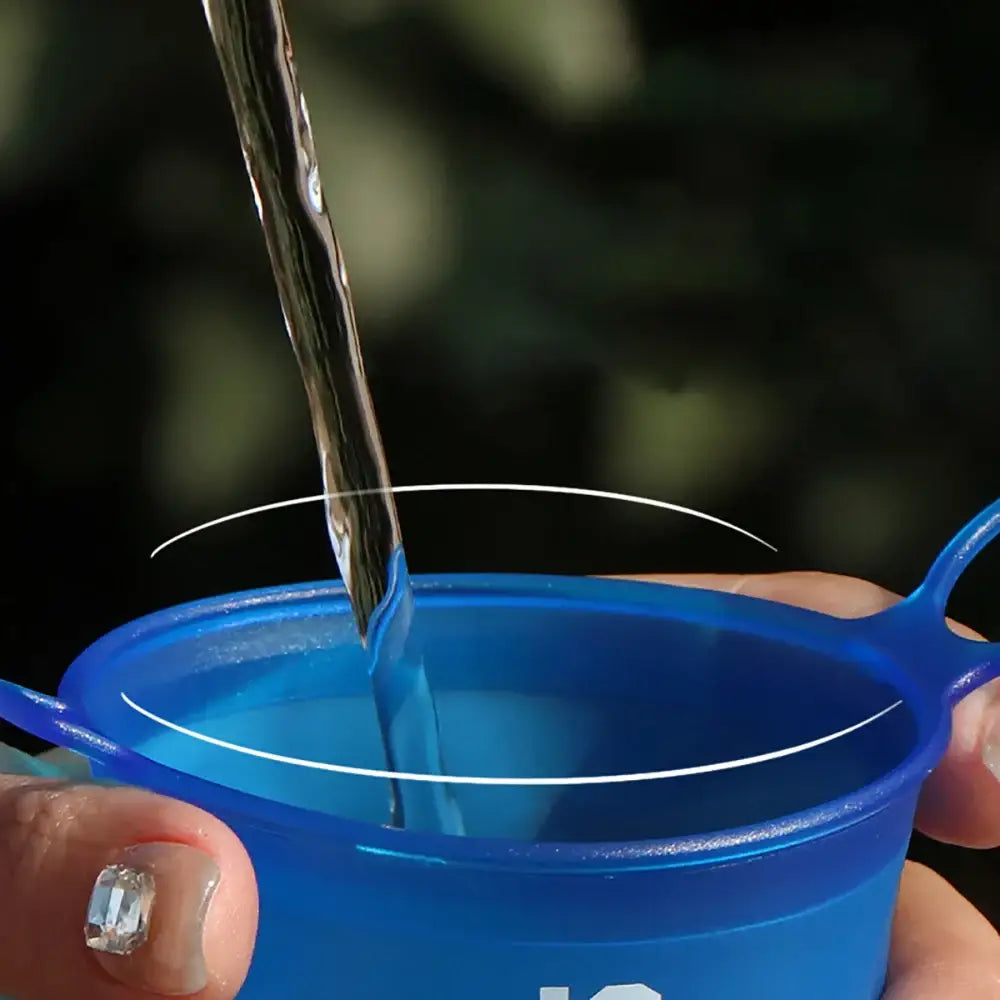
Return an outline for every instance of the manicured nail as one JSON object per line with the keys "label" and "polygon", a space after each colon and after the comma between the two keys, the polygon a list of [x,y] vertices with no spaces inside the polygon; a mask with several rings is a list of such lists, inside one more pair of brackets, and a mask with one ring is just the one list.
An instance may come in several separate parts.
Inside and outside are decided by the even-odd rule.
{"label": "manicured nail", "polygon": [[60,748],[47,751],[37,757],[33,757],[4,744],[0,744],[0,773],[34,777],[85,781],[91,778],[89,763],[86,759],[70,751]]}
{"label": "manicured nail", "polygon": [[203,942],[205,921],[221,875],[213,858],[198,849],[174,843],[149,843],[128,848],[116,857],[99,873],[87,908],[85,942],[107,973],[128,986],[163,995],[188,995],[202,990],[208,981]]}
{"label": "manicured nail", "polygon": [[984,764],[1000,782],[1000,693],[993,698],[992,704],[986,709],[987,717],[982,753]]}
{"label": "manicured nail", "polygon": [[0,743],[0,773],[18,775],[36,775],[36,764],[33,758],[5,744]]}
{"label": "manicured nail", "polygon": [[63,778],[79,782],[92,781],[92,774],[90,762],[84,757],[68,749],[56,747],[38,755],[35,759],[39,767],[50,776],[56,778]]}

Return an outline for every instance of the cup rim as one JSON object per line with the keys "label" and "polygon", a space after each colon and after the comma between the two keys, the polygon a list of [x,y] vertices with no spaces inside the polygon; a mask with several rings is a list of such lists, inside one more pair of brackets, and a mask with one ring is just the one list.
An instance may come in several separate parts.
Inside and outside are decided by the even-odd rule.
{"label": "cup rim", "polygon": [[[931,705],[932,693],[914,682],[907,693],[907,705],[919,724],[917,738],[904,760],[876,780],[848,794],[792,814],[741,827],[673,837],[613,842],[540,842],[460,836],[402,830],[286,804],[200,778],[154,760],[133,749],[116,745],[110,768],[154,790],[180,796],[210,811],[241,818],[285,837],[319,836],[368,853],[475,866],[588,870],[691,866],[759,855],[828,836],[873,816],[924,779],[942,757],[950,730],[945,702]],[[831,642],[843,643],[854,630],[865,645],[873,645],[857,626],[858,622],[743,595],[632,580],[516,574],[445,574],[412,576],[416,600],[526,598],[585,603],[600,600],[608,611],[617,603],[624,611],[682,618],[696,614],[758,636],[782,634],[818,651]],[[155,635],[165,635],[203,619],[263,620],[277,610],[324,605],[327,614],[349,613],[348,595],[339,580],[273,586],[209,597],[161,609],[108,632],[75,658],[60,683],[59,696],[76,711],[104,665],[132,646]],[[878,654],[895,660],[894,651],[880,647]]]}

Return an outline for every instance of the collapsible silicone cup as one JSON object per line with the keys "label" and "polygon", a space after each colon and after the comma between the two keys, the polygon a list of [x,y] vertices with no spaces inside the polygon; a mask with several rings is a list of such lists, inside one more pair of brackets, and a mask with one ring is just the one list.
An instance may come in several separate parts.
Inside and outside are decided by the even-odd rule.
{"label": "collapsible silicone cup", "polygon": [[259,942],[242,1000],[288,997],[383,1000],[874,1000],[883,987],[891,915],[921,783],[941,758],[949,737],[949,709],[958,699],[1000,672],[1000,646],[958,638],[944,622],[945,602],[964,566],[1000,529],[999,501],[956,536],[914,595],[890,610],[862,620],[844,620],[737,595],[620,581],[521,576],[416,577],[418,618],[438,703],[449,776],[494,779],[454,783],[471,836],[454,837],[385,828],[387,781],[374,775],[382,761],[364,667],[343,589],[335,585],[295,586],[215,598],[156,613],[108,634],[71,665],[56,699],[5,682],[0,687],[0,715],[26,730],[88,756],[98,777],[136,784],[194,802],[231,824],[254,858],[262,897]]}

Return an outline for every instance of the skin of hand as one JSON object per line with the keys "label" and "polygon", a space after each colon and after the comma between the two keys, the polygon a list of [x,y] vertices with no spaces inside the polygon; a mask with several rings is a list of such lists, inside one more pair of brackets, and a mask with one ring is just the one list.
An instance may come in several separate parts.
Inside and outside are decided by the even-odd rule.
{"label": "skin of hand", "polygon": [[[236,836],[221,821],[189,804],[138,789],[93,783],[85,762],[61,750],[32,759],[0,744],[0,798],[0,898],[4,915],[0,923],[0,996],[22,1000],[150,1000],[150,996],[187,996],[194,1000],[232,1000],[246,977],[257,929],[257,887],[249,857]],[[132,955],[103,954],[86,947],[83,922],[97,874],[111,864],[123,864],[154,873],[156,889],[148,940]]]}
{"label": "skin of hand", "polygon": [[[0,896],[11,919],[0,921],[0,994],[24,1000],[146,1000],[152,995],[185,995],[197,1000],[233,1000],[247,974],[257,926],[257,892],[251,862],[235,835],[217,819],[190,805],[136,789],[93,784],[80,759],[61,751],[31,759],[0,746],[0,773],[0,791]],[[906,865],[894,925],[886,1000],[1000,1000],[1000,938],[984,917],[941,878],[921,865]],[[987,729],[1000,726],[1000,684],[994,683],[968,696],[954,711],[954,732],[946,758],[925,785],[916,821],[920,830],[950,843],[982,848],[1000,845],[1000,777],[994,777],[982,759]],[[81,929],[95,876],[106,864],[139,859],[156,869],[158,895],[162,876],[166,898],[201,901],[196,922],[174,905],[150,932],[150,942],[131,956],[106,955],[87,949]],[[767,576],[695,576],[638,578],[681,585],[724,590],[805,607],[843,617],[858,617],[884,610],[900,598],[868,582],[812,572]],[[61,769],[61,777],[47,777],[54,763]],[[970,630],[955,626],[961,634],[978,639]]]}
{"label": "skin of hand", "polygon": [[[883,1000],[1000,1000],[1000,936],[983,915],[937,874],[918,863],[906,862],[893,927],[888,983]],[[948,843],[982,849],[1000,846],[1000,732],[1000,681],[993,681],[968,696],[954,709],[952,738],[944,760],[924,784],[915,824],[922,833]],[[784,573],[761,576],[732,575],[634,576],[628,578],[725,591],[802,607],[844,618],[864,617],[885,610],[902,598],[867,581],[820,573]],[[950,623],[955,632],[973,640],[983,638],[965,626]]]}

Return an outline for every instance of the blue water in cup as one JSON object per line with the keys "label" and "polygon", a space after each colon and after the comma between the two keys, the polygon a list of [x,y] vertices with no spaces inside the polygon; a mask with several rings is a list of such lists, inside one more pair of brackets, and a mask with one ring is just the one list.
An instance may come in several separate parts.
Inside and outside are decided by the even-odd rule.
{"label": "blue water in cup", "polygon": [[447,759],[469,836],[451,837],[387,829],[387,786],[366,666],[343,590],[336,584],[302,585],[213,598],[150,615],[103,637],[70,666],[57,699],[0,683],[0,715],[37,735],[87,755],[97,776],[139,785],[201,805],[231,825],[253,857],[262,897],[259,942],[241,1000],[335,997],[369,1000],[875,1000],[884,982],[891,916],[921,783],[944,753],[952,703],[1000,672],[1000,646],[958,638],[944,623],[944,604],[963,566],[1000,530],[1000,501],[964,529],[938,559],[923,586],[901,605],[870,618],[847,621],[743,596],[623,581],[499,575],[415,577],[417,612]]}

